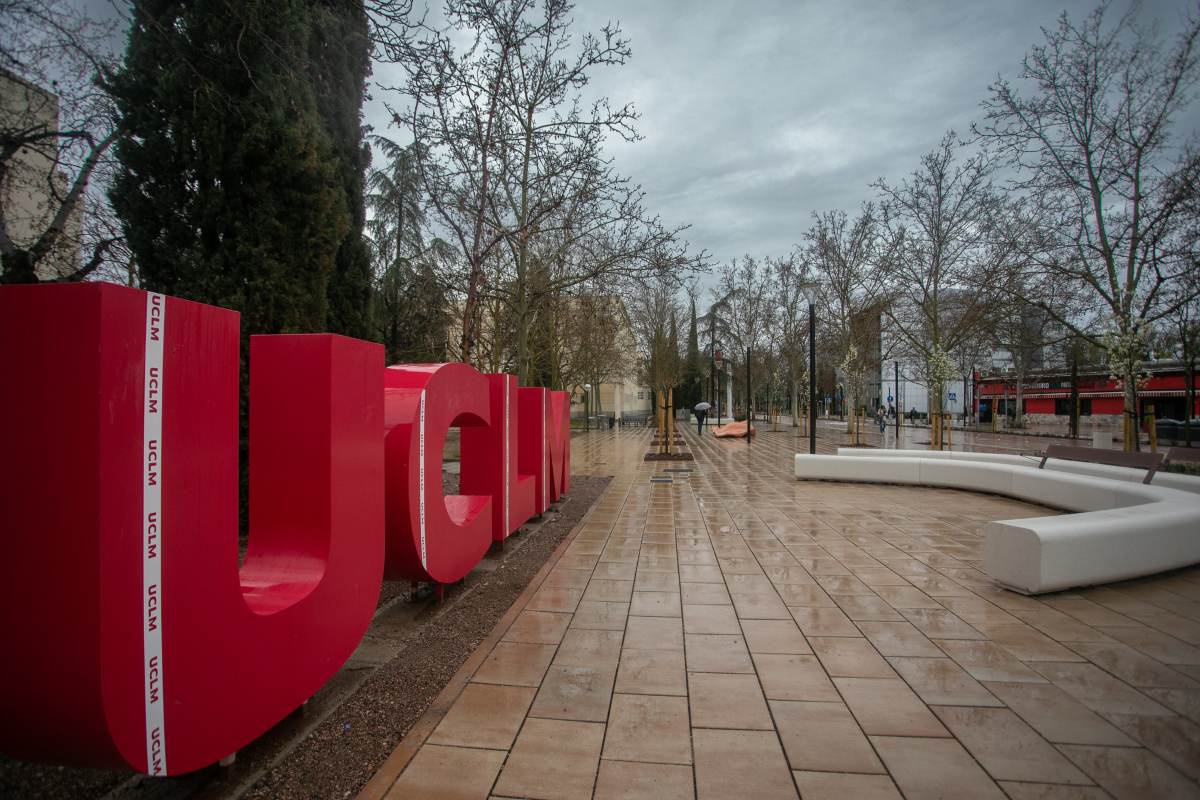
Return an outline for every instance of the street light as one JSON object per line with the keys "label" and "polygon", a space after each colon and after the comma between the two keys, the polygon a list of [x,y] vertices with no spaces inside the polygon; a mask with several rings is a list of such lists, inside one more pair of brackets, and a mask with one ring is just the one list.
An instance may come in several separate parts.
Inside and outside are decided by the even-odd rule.
{"label": "street light", "polygon": [[591,387],[590,383],[585,383],[583,387],[585,394],[585,432],[590,431],[590,393]]}
{"label": "street light", "polygon": [[[709,389],[710,399],[711,401],[716,393],[715,387],[716,381],[716,360],[715,337],[715,324],[710,320],[710,355],[711,363]],[[708,417],[706,414],[705,423],[705,428],[709,426]]]}

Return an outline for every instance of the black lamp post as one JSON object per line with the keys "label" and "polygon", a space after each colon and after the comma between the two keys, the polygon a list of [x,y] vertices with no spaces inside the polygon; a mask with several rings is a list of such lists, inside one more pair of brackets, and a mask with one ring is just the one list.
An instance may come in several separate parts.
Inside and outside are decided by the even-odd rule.
{"label": "black lamp post", "polygon": [[816,406],[817,398],[815,360],[815,304],[810,295],[809,302],[809,368],[810,386],[809,409],[809,440],[810,454],[816,454]]}
{"label": "black lamp post", "polygon": [[751,443],[752,437],[753,406],[751,376],[751,348],[747,345],[746,354],[746,376],[747,410],[747,423],[746,440],[748,445]]}
{"label": "black lamp post", "polygon": [[[710,399],[714,399],[716,392],[715,388],[717,376],[716,375],[715,324],[710,329],[710,357],[711,361],[710,378]],[[705,426],[707,429],[709,422],[709,415],[706,414],[705,421]]]}
{"label": "black lamp post", "polygon": [[590,430],[590,392],[591,386],[589,383],[585,383],[583,387],[585,394],[585,432]]}
{"label": "black lamp post", "polygon": [[901,422],[900,406],[899,377],[899,372],[898,359],[894,363],[894,409],[895,417],[894,422],[896,437],[896,449],[900,449],[899,439]]}
{"label": "black lamp post", "polygon": [[716,424],[720,426],[721,416],[721,387],[722,353],[720,349],[714,349],[714,364],[716,371],[716,398],[717,420]]}

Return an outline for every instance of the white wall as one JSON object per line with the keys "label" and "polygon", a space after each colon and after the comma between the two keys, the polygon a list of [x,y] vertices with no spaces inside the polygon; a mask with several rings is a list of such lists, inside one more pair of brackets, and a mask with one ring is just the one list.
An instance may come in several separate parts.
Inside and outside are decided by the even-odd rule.
{"label": "white wall", "polygon": [[[894,404],[902,413],[914,409],[919,412],[928,413],[929,407],[928,391],[926,385],[905,379],[902,371],[898,392],[896,387],[894,371],[888,371],[883,377],[881,389],[883,394],[882,400],[886,408],[888,394],[898,399]],[[963,379],[947,382],[943,402],[943,411],[958,414],[963,413],[969,387],[965,391]]]}

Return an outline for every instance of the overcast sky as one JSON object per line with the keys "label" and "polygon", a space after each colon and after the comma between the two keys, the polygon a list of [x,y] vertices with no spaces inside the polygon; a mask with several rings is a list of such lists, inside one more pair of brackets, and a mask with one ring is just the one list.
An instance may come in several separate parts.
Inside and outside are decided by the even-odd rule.
{"label": "overcast sky", "polygon": [[[687,237],[695,249],[706,248],[718,263],[741,255],[782,256],[799,241],[814,211],[839,208],[851,212],[874,194],[868,185],[881,176],[899,180],[951,127],[965,135],[997,73],[1014,78],[1027,47],[1043,40],[1039,27],[1052,25],[1062,9],[1080,19],[1095,7],[1093,0],[846,0],[761,0],[698,2],[691,0],[580,0],[574,13],[579,30],[597,30],[607,22],[618,23],[632,45],[631,63],[597,73],[591,90],[607,94],[615,104],[632,101],[640,113],[643,142],[609,145],[619,170],[644,186],[649,207],[671,224],[691,224]],[[1190,0],[1146,0],[1143,16],[1160,18],[1164,32],[1176,31]],[[386,125],[378,97],[368,112],[368,121]],[[1192,128],[1199,115],[1193,113],[1185,123]],[[1124,12],[1126,2],[1117,2],[1113,11]]]}
{"label": "overcast sky", "polygon": [[[1097,5],[1093,0],[589,0],[578,0],[575,12],[577,31],[598,31],[605,23],[619,24],[634,52],[628,65],[598,71],[588,93],[610,97],[614,105],[632,101],[641,114],[639,143],[610,142],[608,149],[620,171],[645,187],[648,207],[672,225],[691,225],[686,235],[695,250],[707,249],[717,264],[747,253],[757,256],[785,256],[801,238],[813,212],[839,208],[851,213],[874,193],[869,184],[881,177],[900,180],[949,128],[966,135],[995,76],[1016,77],[1022,57],[1063,10],[1080,20]],[[1172,41],[1187,10],[1200,8],[1199,0],[1143,0],[1141,15],[1158,21],[1166,40]],[[374,88],[364,116],[379,132],[387,131],[386,94]],[[1175,127],[1180,139],[1200,129],[1199,101]],[[110,0],[78,0],[93,13],[111,14]],[[373,80],[394,84],[402,79],[379,65]],[[1113,16],[1128,8],[1128,0],[1114,0]]]}

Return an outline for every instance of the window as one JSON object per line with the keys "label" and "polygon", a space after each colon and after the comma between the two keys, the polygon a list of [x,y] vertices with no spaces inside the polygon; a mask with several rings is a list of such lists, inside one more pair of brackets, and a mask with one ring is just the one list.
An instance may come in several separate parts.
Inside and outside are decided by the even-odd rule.
{"label": "window", "polygon": [[[1055,398],[1055,414],[1059,416],[1070,416],[1071,410],[1071,398]],[[1079,398],[1079,410],[1080,416],[1091,416],[1092,411],[1090,398]]]}
{"label": "window", "polygon": [[644,400],[645,398],[645,392],[640,390],[637,394],[637,399],[640,400]]}

